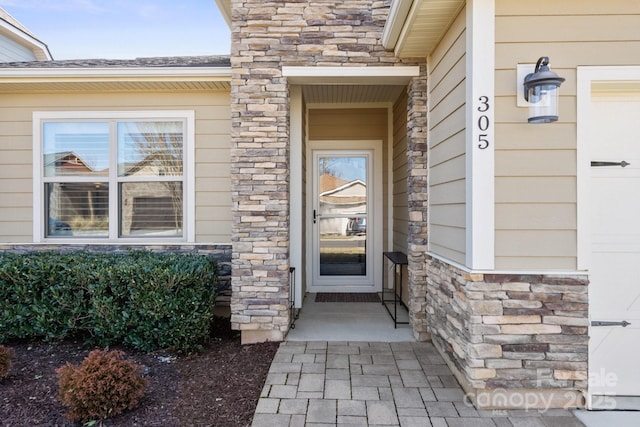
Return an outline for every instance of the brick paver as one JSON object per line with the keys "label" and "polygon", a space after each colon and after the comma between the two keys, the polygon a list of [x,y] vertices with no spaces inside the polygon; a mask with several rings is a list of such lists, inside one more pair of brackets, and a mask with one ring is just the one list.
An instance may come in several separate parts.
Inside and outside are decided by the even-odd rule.
{"label": "brick paver", "polygon": [[570,411],[553,410],[543,413],[536,411],[489,411],[477,410],[464,399],[464,393],[433,345],[429,343],[305,342],[283,342],[274,359],[257,406],[252,427],[366,426],[435,427],[578,427],[584,426]]}

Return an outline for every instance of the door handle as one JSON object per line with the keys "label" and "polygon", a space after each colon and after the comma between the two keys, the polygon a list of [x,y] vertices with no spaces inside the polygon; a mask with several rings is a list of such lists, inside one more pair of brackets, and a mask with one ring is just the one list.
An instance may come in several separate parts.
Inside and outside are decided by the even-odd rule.
{"label": "door handle", "polygon": [[317,214],[315,208],[313,211],[313,223],[315,224],[317,221]]}
{"label": "door handle", "polygon": [[626,327],[632,324],[630,323],[625,320],[622,321],[593,321],[591,322],[591,326],[619,326]]}
{"label": "door handle", "polygon": [[624,168],[625,167],[631,164],[627,162],[623,160],[624,161],[618,162],[598,161],[591,161],[590,165],[593,167],[616,166],[620,166]]}

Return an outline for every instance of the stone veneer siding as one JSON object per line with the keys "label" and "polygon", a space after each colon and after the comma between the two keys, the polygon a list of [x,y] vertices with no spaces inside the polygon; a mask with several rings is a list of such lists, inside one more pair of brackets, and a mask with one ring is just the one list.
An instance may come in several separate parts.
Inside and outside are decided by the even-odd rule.
{"label": "stone veneer siding", "polygon": [[587,389],[588,369],[587,365],[588,347],[588,281],[586,276],[481,274],[471,274],[433,258],[427,258],[428,323],[433,342],[445,356],[448,363],[476,406],[484,408],[545,408],[583,405],[583,392]]}
{"label": "stone veneer siding", "polygon": [[242,331],[242,343],[283,340],[289,325],[289,125],[289,96],[287,80],[282,75],[282,66],[392,66],[402,62],[382,47],[380,40],[390,7],[391,0],[310,0],[304,1],[232,0],[231,62],[232,68],[232,143],[231,160],[233,221],[232,232],[233,254],[231,317],[232,327]]}

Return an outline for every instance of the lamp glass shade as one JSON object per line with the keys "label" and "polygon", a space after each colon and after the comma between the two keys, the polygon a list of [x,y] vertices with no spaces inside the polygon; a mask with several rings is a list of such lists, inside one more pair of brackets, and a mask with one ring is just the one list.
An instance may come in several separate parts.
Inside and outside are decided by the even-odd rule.
{"label": "lamp glass shade", "polygon": [[528,123],[548,123],[558,121],[559,87],[555,84],[540,84],[538,85],[534,85],[527,88],[527,96],[529,103],[529,114]]}

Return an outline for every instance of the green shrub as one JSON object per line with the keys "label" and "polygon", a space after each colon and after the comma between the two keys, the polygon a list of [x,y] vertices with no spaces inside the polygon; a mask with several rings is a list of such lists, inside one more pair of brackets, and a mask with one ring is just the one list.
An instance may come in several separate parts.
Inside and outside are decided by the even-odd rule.
{"label": "green shrub", "polygon": [[70,255],[39,253],[24,255],[1,253],[0,258],[0,338],[0,343],[12,338],[42,337],[46,339],[59,339],[68,335],[68,331],[80,326],[83,314],[86,315],[86,304],[84,296],[82,279],[88,269],[79,268],[80,259],[70,259]]}
{"label": "green shrub", "polygon": [[107,269],[90,290],[91,298],[90,316],[94,321],[94,342],[101,345],[109,345],[117,341],[141,350],[151,351],[161,348],[171,348],[181,351],[189,351],[195,349],[194,343],[201,342],[207,338],[213,315],[212,309],[215,298],[215,288],[212,280],[217,271],[217,265],[211,259],[204,257],[169,254],[159,257],[146,252],[136,252],[129,255],[128,262],[121,262]]}
{"label": "green shrub", "polygon": [[0,381],[7,377],[12,365],[11,358],[12,360],[13,353],[11,349],[7,347],[0,345]]}
{"label": "green shrub", "polygon": [[104,346],[120,343],[146,351],[169,348],[182,352],[194,351],[207,338],[213,317],[212,310],[215,300],[216,263],[210,256],[133,251],[125,253],[104,254],[81,252],[62,253],[50,252],[23,254],[0,253],[0,343],[16,338],[40,338],[54,340],[70,337],[84,337],[89,343]]}
{"label": "green shrub", "polygon": [[56,370],[59,380],[59,400],[70,409],[65,415],[70,419],[84,422],[94,420],[101,420],[115,416],[137,407],[144,395],[146,381],[140,374],[141,366],[124,359],[124,353],[120,351],[93,350],[78,367],[68,364]]}

